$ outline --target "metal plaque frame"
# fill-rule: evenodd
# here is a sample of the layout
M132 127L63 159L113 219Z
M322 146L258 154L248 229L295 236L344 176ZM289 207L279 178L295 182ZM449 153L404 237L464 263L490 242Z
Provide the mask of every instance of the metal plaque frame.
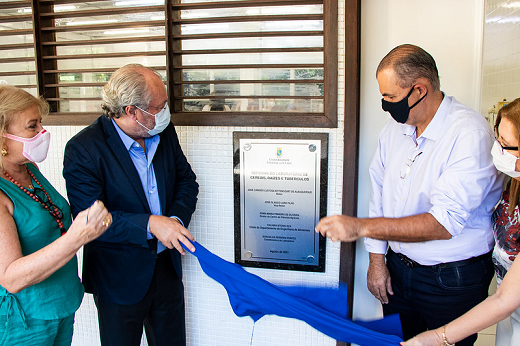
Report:
M319 272L325 272L325 238L315 232L314 227L321 217L326 216L327 206L328 160L328 133L287 133L233 132L233 154L235 254L235 262L243 266L276 269Z

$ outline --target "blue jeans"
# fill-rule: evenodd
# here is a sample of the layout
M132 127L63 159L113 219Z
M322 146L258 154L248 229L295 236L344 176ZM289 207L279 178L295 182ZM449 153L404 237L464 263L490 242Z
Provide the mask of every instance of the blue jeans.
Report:
M394 295L389 296L389 303L383 305L383 311L385 316L390 314L399 313L403 329L404 340L406 340L424 331L434 329L442 326L462 315L480 302L487 298L489 285L494 274L492 262L490 256L472 264L449 268L445 268L441 265L437 266L418 266L412 268L406 265L394 252L390 251L387 255L387 266L390 273ZM477 333L455 344L459 346L473 345L477 338Z

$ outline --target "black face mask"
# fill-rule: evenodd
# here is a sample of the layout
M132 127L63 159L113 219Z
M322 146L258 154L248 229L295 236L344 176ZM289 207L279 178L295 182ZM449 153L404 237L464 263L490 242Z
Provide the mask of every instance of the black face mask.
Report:
M408 105L408 99L414 89L415 85L413 85L409 93L401 100L397 102L390 102L382 99L382 109L390 113L393 119L400 123L404 124L408 119L410 111L413 108L427 96L427 93L421 98L411 106Z

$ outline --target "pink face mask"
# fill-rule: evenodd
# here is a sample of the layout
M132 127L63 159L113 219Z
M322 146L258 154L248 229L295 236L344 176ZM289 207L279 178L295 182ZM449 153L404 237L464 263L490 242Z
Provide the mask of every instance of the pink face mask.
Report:
M48 151L50 143L50 134L47 130L43 129L37 135L31 138L26 138L20 137L6 133L3 134L3 137L11 139L23 143L23 150L22 154L30 161L39 163L44 161L47 156Z

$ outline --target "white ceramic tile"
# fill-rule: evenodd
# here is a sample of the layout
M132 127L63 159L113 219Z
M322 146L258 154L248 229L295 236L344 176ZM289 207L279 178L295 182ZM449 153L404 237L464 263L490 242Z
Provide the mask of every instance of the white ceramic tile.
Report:
M520 10L517 5L517 1L493 0L486 0L486 20L484 29L483 76L483 85L482 92L481 113L486 116L490 108L499 101L504 99L511 100L520 97Z

